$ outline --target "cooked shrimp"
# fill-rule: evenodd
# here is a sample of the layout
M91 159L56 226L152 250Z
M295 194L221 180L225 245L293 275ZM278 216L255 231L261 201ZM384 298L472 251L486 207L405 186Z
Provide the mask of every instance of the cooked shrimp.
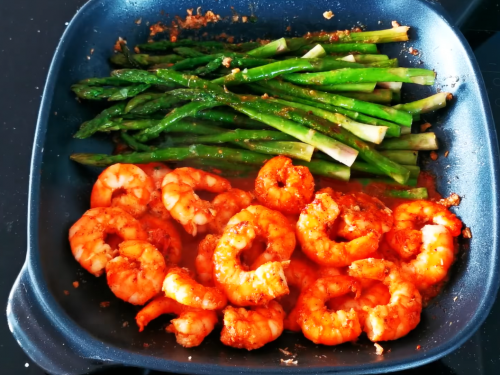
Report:
M312 203L308 204L301 213L297 226L297 237L302 247L302 251L311 259L321 265L340 267L347 266L355 260L365 258L375 251L378 247L379 237L377 233L371 232L364 236L355 239L349 242L336 242L330 239L328 235L332 226L339 215L340 211L339 207L329 194L324 193L317 194Z
M250 268L256 269L262 264L273 261L284 261L289 260L294 250L296 244L296 240L293 228L285 216L280 213L258 205L254 205L246 208L231 218L227 225L230 226L243 222L249 222L254 229L258 239L264 240L267 245L264 252L259 255L252 264Z
M329 309L335 311L340 310L349 311L352 307L358 314L360 319L360 323L363 328L367 313L363 308L365 307L374 307L378 305L385 305L389 303L391 296L388 287L381 282L375 280L375 283L362 291L361 295L357 298L347 295L331 299L327 304Z
M198 278L201 284L207 286L213 286L213 254L217 245L217 243L220 238L220 236L208 234L199 244L198 247L198 252L195 261L195 266Z
M148 235L148 241L156 247L162 254L165 258L166 263L169 265L174 265L180 263L182 256L182 245L180 236L177 230L170 221L162 220L150 214L146 214L138 220Z
M277 210L286 214L298 214L306 204L310 202L314 194L314 179L308 168L304 166L293 166L290 158L283 156L276 156L267 162L260 170L256 179L255 184L256 197L262 205L272 209Z
M161 186L164 176L172 171L172 170L162 163L158 162L153 162L145 164L135 164L140 168L150 177L154 185L154 189L151 194L150 200L148 204L148 211L153 215L161 219L166 220L170 219L170 215L168 211L163 203L162 199Z
M259 348L276 339L280 336L283 330L283 320L285 314L280 304L275 301L271 301L265 306L256 306L251 308L251 310L229 306L224 310L224 325L221 334L221 342L226 345L237 348L244 348L250 351Z
M423 200L419 200L399 205L394 211L394 226L392 230L386 234L386 239L390 246L404 258L410 258L419 252L422 244L422 234L419 229L426 224L442 225L448 229L453 237L459 236L461 232L462 222L451 212L445 207L437 203Z
M162 283L167 270L163 255L152 245L145 241L133 240L122 242L119 246L119 256L109 261L106 267L107 282L112 291L118 298L135 305L141 305L145 303L160 292Z
M421 230L423 244L422 242L421 251L416 258L406 263L401 263L403 273L416 285L419 290L423 290L445 279L449 269L454 261L454 246L453 239L450 232L443 225L426 225Z
M118 250L106 243L106 238L108 234L115 234L124 240L147 240L147 233L141 227L140 223L129 214L120 208L114 207L96 208L88 210L69 230L69 239L72 252L76 260L89 272L99 277L105 269L108 262L118 254Z
M164 314L174 314L180 317L171 321L171 325L166 328L167 332L175 333L177 342L184 347L192 347L200 345L203 340L213 329L218 320L215 311L195 309L181 304L167 297L161 296L155 298L144 307L136 316L136 321L141 333L147 324L151 321Z
M406 335L418 325L422 308L422 299L420 294L415 285L405 280L400 273L400 269L393 263L385 260L374 259L370 258L353 262L349 269L349 274L355 277L368 278L381 281L389 288L389 292L391 296L389 303L385 305L378 305L374 307L363 307L366 313L364 324L364 330L371 341L380 341L395 340Z
M393 222L392 211L376 198L360 192L342 195L335 200L341 210L339 226L337 233L340 237L350 240L365 236L369 233L373 232L379 235L387 232L392 228Z
M299 258L294 258L290 261L290 265L285 270L285 275L288 285L295 287L300 291L305 289L317 279L317 273L313 265L306 261ZM297 306L295 306L288 313L284 321L284 328L288 330L298 332L300 331L300 327L297 322L298 314Z
M120 164L118 163L106 168L99 176L93 187L91 195L91 208L116 206L123 209L135 217L140 217L146 211L154 186L151 180L142 169L132 164Z
M213 199L212 204L216 212L214 219L209 224L210 229L215 233L221 234L223 231L230 218L243 209L247 208L252 202L254 198L253 194L242 190L234 188L226 192L219 194Z
M348 311L341 310L335 311L329 311L325 304L329 299L353 292L359 295L361 287L356 279L348 276L334 276L316 280L315 282L302 292L297 303L298 315L298 322L305 337L317 344L332 345L337 345L346 342L355 340L362 332L357 312L353 308Z
M205 190L214 193L223 193L231 188L230 182L220 176L188 167L176 169L165 176L162 183L162 195L163 203L174 219L180 223L189 234L195 236L202 227L210 223L214 218L216 213L210 202L202 200L195 194L195 190Z
M261 228L258 224L253 221L243 221L233 225L228 225L218 243L213 257L214 263L214 275L216 282L225 292L230 302L239 306L260 305L265 304L273 299L283 295L288 294L289 291L283 270L282 262L269 262L262 265L254 271L246 271L243 267L238 255L243 251L251 247L253 242ZM288 262L284 263L285 267Z
M183 268L176 267L168 270L168 273L163 283L163 290L166 296L173 299L182 304L187 306L209 310L214 310L221 309L227 305L227 299L223 292L217 288L213 287L207 287L197 283L189 274L189 271Z

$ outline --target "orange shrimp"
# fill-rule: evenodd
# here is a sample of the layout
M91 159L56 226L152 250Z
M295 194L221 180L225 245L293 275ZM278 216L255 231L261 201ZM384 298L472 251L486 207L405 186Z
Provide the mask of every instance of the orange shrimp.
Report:
M394 211L394 226L392 230L386 234L386 239L390 246L405 259L412 257L419 252L422 245L422 234L419 229L426 224L442 225L447 228L453 237L459 236L461 232L462 222L451 212L445 207L437 203L423 200L419 200L399 205Z
M253 306L250 310L229 306L224 309L224 325L221 334L221 342L226 345L236 348L251 350L257 349L278 338L281 334L283 330L283 321L285 314L280 304L275 301L270 301L267 306Z
M384 305L378 305L374 307L364 306L363 309L366 313L364 323L363 321L364 330L371 341L382 341L395 340L406 335L418 325L422 308L422 299L420 293L414 284L405 280L401 274L399 269L394 263L384 260L370 258L353 262L349 269L349 275L360 278L368 278L381 281L389 288L389 292L391 296L388 304Z
M283 156L276 156L267 162L260 170L255 182L255 189L257 198L261 204L269 208L288 214L299 214L303 207L312 200L314 193L314 179L308 168L303 166L293 166L290 158Z
M455 259L454 245L452 236L448 229L442 225L426 225L421 229L422 241L421 252L412 260L408 262L401 262L402 271L417 287L421 291L444 280L447 275L449 270Z
M341 310L335 311L329 311L325 304L329 299L341 296L351 292L355 293L359 295L361 287L358 281L354 278L347 276L331 276L333 277L322 278L317 280L305 290L301 294L297 303L298 315L298 322L305 337L317 344L332 345L337 345L346 342L355 340L362 332L358 315L354 308L347 311Z
M254 240L262 227L257 225L254 221L243 221L234 225L228 225L218 243L213 256L214 264L214 275L216 282L225 292L230 302L240 306L260 305L265 304L273 299L283 295L288 294L289 290L284 275L282 262L269 262L262 265L254 271L246 271L242 266L238 255L243 251L251 247Z
M165 206L173 218L181 224L188 233L194 236L214 219L216 213L211 203L201 199L195 194L195 190L204 190L215 193L223 193L231 188L230 182L220 176L188 167L176 169L165 176L162 183L162 198Z
M248 207L252 202L254 198L253 194L239 189L234 188L226 192L218 195L212 201L213 208L216 212L214 219L209 224L210 229L215 233L220 234L222 233L230 218L243 209Z
M218 320L215 312L210 310L195 309L181 304L167 297L161 296L155 298L144 307L136 316L136 321L139 328L139 332L142 332L149 322L164 314L176 314L179 318L171 320L171 325L166 328L167 332L175 333L177 342L184 347L194 347L200 345L204 339L213 329Z
M273 261L284 261L289 260L294 250L296 244L296 240L293 228L285 216L278 212L274 211L262 206L254 205L246 208L231 218L227 225L230 226L243 222L251 223L259 240L264 240L267 245L265 251L258 256L251 265L251 269L256 269L262 264Z
M106 270L107 282L112 291L118 298L135 305L142 305L155 296L160 292L162 283L167 271L166 265L163 256L154 246L147 242L136 240L122 242L119 246L119 254L121 254L107 263Z
M337 267L347 266L355 260L365 258L377 250L379 239L379 234L371 232L364 236L355 239L349 242L336 242L330 239L328 235L330 228L334 223L340 213L339 207L329 194L325 193L316 194L314 201L304 208L299 218L297 225L297 237L302 247L302 251L312 260L321 265Z
M88 210L69 230L69 239L72 252L75 258L81 265L85 269L96 276L100 276L104 271L109 261L118 255L118 249L111 247L106 241L107 234L114 234L118 236L123 240L147 240L147 233L141 227L140 223L129 214L118 207L102 207Z
M167 264L172 265L178 264L181 260L182 256L182 247L181 238L177 230L170 221L163 220L150 214L146 214L138 220L148 235L148 241L156 247L163 255Z
M198 247L198 252L195 261L195 266L198 278L201 284L205 286L213 286L213 254L220 238L220 236L208 234L199 244Z
M148 204L149 212L153 215L161 219L166 220L170 219L170 215L168 211L162 201L161 186L164 176L172 171L172 170L162 163L158 162L152 162L145 164L135 164L140 168L150 177L154 185L154 189L151 194L150 200Z
M192 279L187 269L176 267L170 269L163 283L163 290L166 296L173 299L182 304L187 306L209 310L215 310L224 308L227 303L227 299L223 292L214 287L207 287L197 283L196 281Z
M154 185L150 178L138 167L132 164L120 164L118 163L106 168L99 176L93 187L91 195L91 208L116 206L121 208L135 217L139 217L146 212L152 191L154 190Z

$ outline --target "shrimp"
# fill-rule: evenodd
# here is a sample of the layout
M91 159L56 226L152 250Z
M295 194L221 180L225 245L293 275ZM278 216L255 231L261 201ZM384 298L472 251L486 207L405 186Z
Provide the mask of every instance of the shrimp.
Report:
M166 296L171 298L182 304L187 306L209 310L215 310L224 308L227 303L227 299L223 292L214 287L207 287L197 283L196 281L192 279L187 269L176 267L170 269L163 283L163 290Z
M363 328L367 313L363 308L366 306L372 308L378 305L385 305L389 303L391 296L387 287L382 282L376 281L370 286L363 290L359 298L355 298L352 296L346 295L332 299L327 304L329 309L334 311L341 310L347 311L352 308L358 313L360 320L361 327Z
M248 310L244 308L237 308L229 305L224 311L223 328L221 334L221 342L226 345L236 348L251 350L257 349L278 338L283 331L283 321L285 314L280 304L275 301L270 301L267 306L255 306Z
M105 169L99 176L93 187L91 195L91 208L116 206L121 208L135 217L139 217L145 213L154 187L152 180L138 167L132 164L123 164L117 163Z
M333 311L329 311L325 305L328 300L352 292L359 296L361 287L356 279L348 276L339 275L320 279L317 280L300 294L297 305L298 313L298 322L305 337L317 344L332 345L337 345L346 342L355 340L362 332L359 319L358 314L354 309Z
M321 265L337 267L347 266L355 260L365 258L375 251L378 247L379 237L378 233L370 232L364 236L355 239L349 242L336 242L329 239L330 226L332 226L339 215L340 211L339 207L329 194L324 193L316 194L314 201L305 207L300 216L297 225L297 237L302 247L302 251L312 260Z
M184 347L194 347L200 345L204 339L213 329L218 320L215 312L210 310L205 310L195 309L181 304L165 296L160 296L155 298L144 307L136 316L136 322L139 327L139 332L142 332L147 324L151 321L164 314L174 314L179 316L171 321L171 325L166 328L167 332L175 333L177 342Z
M162 282L167 272L165 261L163 255L152 245L146 241L134 240L122 242L119 246L119 256L108 262L106 269L107 282L112 291L118 298L135 305L141 305L145 303L160 292L161 288Z
M180 223L189 234L196 236L199 230L211 222L214 218L216 213L210 202L202 200L195 194L195 190L200 189L215 193L222 193L229 190L231 186L228 180L216 175L189 167L176 169L165 176L162 183L162 195L163 203L174 219Z
M246 208L231 218L227 225L230 226L243 222L249 222L255 231L257 238L265 241L267 245L265 249L252 263L251 269L256 269L265 263L273 261L284 261L289 260L294 250L296 244L296 240L293 228L285 216L280 213L258 205L254 205Z
M337 232L338 235L348 240L353 240L357 238L365 236L369 233L374 232L380 236L384 233L388 232L392 227L393 223L392 211L387 207L378 199L361 192L342 195L336 199L334 198L340 209L340 220Z
M220 238L220 236L208 234L199 244L198 247L198 252L195 261L195 266L198 277L198 279L202 285L207 286L213 286L213 254L217 245L217 243Z
M256 179L255 184L256 197L262 205L272 209L277 210L285 214L299 214L303 207L312 200L314 193L314 179L308 168L304 166L293 166L290 158L283 156L276 156L267 162L260 170Z
M172 265L178 264L181 260L182 256L182 245L181 238L177 230L170 221L162 220L151 214L146 214L138 220L148 235L148 241L156 247L163 255L167 264Z
M170 215L168 211L162 201L161 186L164 176L172 171L172 170L162 163L158 162L152 162L145 164L135 164L140 168L150 177L154 185L154 189L151 194L150 200L148 204L148 211L153 215L161 219L166 220L170 219Z
M119 254L117 250L106 243L106 237L110 234L115 234L124 240L147 240L147 233L141 227L140 223L129 214L118 207L102 207L88 210L69 230L69 239L72 252L75 258L81 265L85 269L96 276L100 276L104 271L109 261Z
M382 341L395 340L406 335L418 325L422 308L422 299L420 293L414 284L405 280L401 274L399 269L394 263L384 260L370 258L353 262L349 269L349 275L355 277L368 278L380 281L389 288L389 292L391 296L388 304L384 305L378 305L374 307L364 306L363 308L366 313L364 323L363 321L364 330L371 341Z
M214 275L216 282L225 292L230 302L236 305L242 306L259 305L265 304L275 298L289 293L284 273L283 268L289 262L268 262L259 267L254 271L246 271L241 264L238 255L243 251L251 247L259 229L253 222L244 221L237 224L227 226L219 242L213 255L214 265Z
M299 258L294 258L290 261L290 265L285 270L285 275L288 285L295 287L301 291L309 287L317 278L317 273L313 266L306 261ZM298 332L300 331L300 327L297 322L298 314L297 306L295 306L288 313L284 321L284 328L288 330Z
M408 262L401 262L402 271L417 287L421 291L445 279L449 269L454 261L454 245L452 236L448 229L442 225L426 225L421 229L422 239L421 252L412 260Z
M437 203L423 200L420 200L402 204L397 207L394 212L394 226L392 230L386 234L386 239L390 246L404 259L410 258L419 252L422 245L422 234L419 230L423 225L428 224L442 225L448 229L453 237L459 236L461 232L462 222L451 212L445 207Z
M234 188L226 192L219 194L213 199L212 204L216 212L214 219L209 224L209 228L215 233L220 234L222 233L230 218L243 209L247 208L252 202L254 198L253 194L239 189Z

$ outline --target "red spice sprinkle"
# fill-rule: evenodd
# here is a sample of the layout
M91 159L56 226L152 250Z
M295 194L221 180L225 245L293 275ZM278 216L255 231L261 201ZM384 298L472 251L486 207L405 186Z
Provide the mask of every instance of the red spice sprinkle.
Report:
M70 294L69 291L65 290L62 292L66 295L69 295Z
M416 350L420 350L421 349L421 345L417 345Z
M135 46L134 48L134 52L138 54L142 53L141 52L139 48L140 47Z
M400 22L394 21L392 21L391 24L393 28L396 28L402 26L398 23Z
M79 282L78 281L74 281L72 284L74 288L78 288L79 286Z
M102 308L106 308L110 306L110 302L108 301L104 301L100 303L100 307Z
M148 348L150 345L148 343L144 343L143 346L144 348Z
M447 157L448 157L449 153L449 151L445 151L444 156Z
M435 151L431 151L430 154L430 158L434 161L438 159L438 155Z
M430 123L427 122L421 125L420 126L420 131L423 132L424 132L432 126Z

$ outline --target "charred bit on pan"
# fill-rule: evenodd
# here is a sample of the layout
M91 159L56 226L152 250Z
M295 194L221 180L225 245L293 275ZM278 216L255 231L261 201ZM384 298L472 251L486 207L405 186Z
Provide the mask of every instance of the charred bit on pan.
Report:
M468 227L466 227L462 232L463 237L467 239L468 239L472 238L472 234L470 228Z
M449 197L441 199L442 200L437 201L437 203L447 208L454 206L458 206L460 203L461 199L459 195L455 193L452 193Z
M296 366L298 363L298 361L296 360L291 359L283 360L285 359L280 359L281 364L287 365L288 366L292 365Z
M430 158L434 161L436 161L438 159L438 155L435 151L431 151L430 154Z
M377 343L374 343L374 345L376 349L376 350L375 354L380 356L381 355L383 354L384 350L382 346Z
M334 17L334 13L330 10L329 11L325 11L323 14L323 17L329 20L330 19Z

